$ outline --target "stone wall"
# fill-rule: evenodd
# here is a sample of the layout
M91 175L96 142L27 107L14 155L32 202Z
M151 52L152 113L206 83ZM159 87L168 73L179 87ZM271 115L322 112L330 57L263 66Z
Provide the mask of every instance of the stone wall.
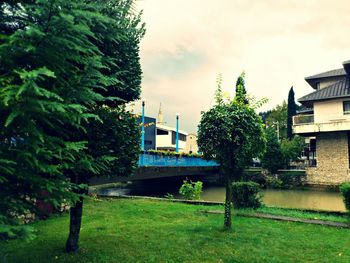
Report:
M348 138L346 132L331 132L327 133L320 133L316 135L316 147L317 163L317 167L309 168L306 171L306 180L308 184L325 185L337 185L346 181L350 181L349 158L348 149Z

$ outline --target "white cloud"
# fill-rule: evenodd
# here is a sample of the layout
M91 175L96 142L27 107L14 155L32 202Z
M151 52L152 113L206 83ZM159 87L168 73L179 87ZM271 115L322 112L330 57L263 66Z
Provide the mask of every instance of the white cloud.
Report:
M223 0L219 1L205 0L144 0L135 2L144 12L143 19L146 23L146 34L141 44L141 59L144 75L142 89L143 97L147 98L148 114L156 116L161 101L165 115L170 124L174 123L176 111L182 114L182 128L188 131L195 131L200 117L200 111L210 107L216 85L215 80L218 73L223 73L224 89L233 90L236 79L242 70L246 70L246 80L248 92L257 97L269 97L269 102L264 108L271 108L287 98L289 88L294 85L297 98L312 91L305 81L304 77L327 70L341 67L341 62L349 59L350 38L346 37L350 34L349 20L350 2L343 0L334 1L326 0L264 0L247 1L243 0Z

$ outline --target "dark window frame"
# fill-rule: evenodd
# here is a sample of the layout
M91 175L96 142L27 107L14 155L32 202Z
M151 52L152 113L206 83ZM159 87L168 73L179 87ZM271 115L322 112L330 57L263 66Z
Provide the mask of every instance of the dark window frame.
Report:
M158 129L157 127L156 134L157 135L168 135L169 133L170 132L162 129Z
M343 114L345 115L349 115L350 114L350 101L343 101ZM348 104L348 108L349 110L346 111L345 109L345 105Z

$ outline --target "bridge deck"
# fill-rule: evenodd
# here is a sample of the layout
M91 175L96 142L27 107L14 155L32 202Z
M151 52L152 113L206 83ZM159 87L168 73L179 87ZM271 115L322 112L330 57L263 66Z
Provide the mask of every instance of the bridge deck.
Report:
M195 157L186 157L166 156L162 155L150 154L144 153L146 154L140 154L139 161L139 166L136 170L134 174L130 176L120 177L107 178L95 177L90 180L91 185L105 184L107 183L129 181L150 179L168 177L182 176L205 175L217 174L219 171L219 165L214 161L207 161L201 158Z
M191 166L198 167L204 166L202 167L208 167L219 166L219 164L212 160L208 161L198 157L181 157L165 155L161 155L146 153L142 153L139 157L139 167L147 166L160 167L158 166L177 167L187 167Z

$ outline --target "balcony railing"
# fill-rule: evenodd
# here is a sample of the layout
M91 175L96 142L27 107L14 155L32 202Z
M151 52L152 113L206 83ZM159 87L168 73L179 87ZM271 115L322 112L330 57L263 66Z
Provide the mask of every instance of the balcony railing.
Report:
M312 124L314 123L314 115L312 114L308 114L306 115L299 115L293 116L293 125Z
M163 166L175 166L182 167L187 166L185 167L192 166L219 166L219 164L213 160L208 161L199 157L175 156L158 155L153 153L149 153L145 152L147 153L141 153L139 157L139 166L152 166L156 167Z

